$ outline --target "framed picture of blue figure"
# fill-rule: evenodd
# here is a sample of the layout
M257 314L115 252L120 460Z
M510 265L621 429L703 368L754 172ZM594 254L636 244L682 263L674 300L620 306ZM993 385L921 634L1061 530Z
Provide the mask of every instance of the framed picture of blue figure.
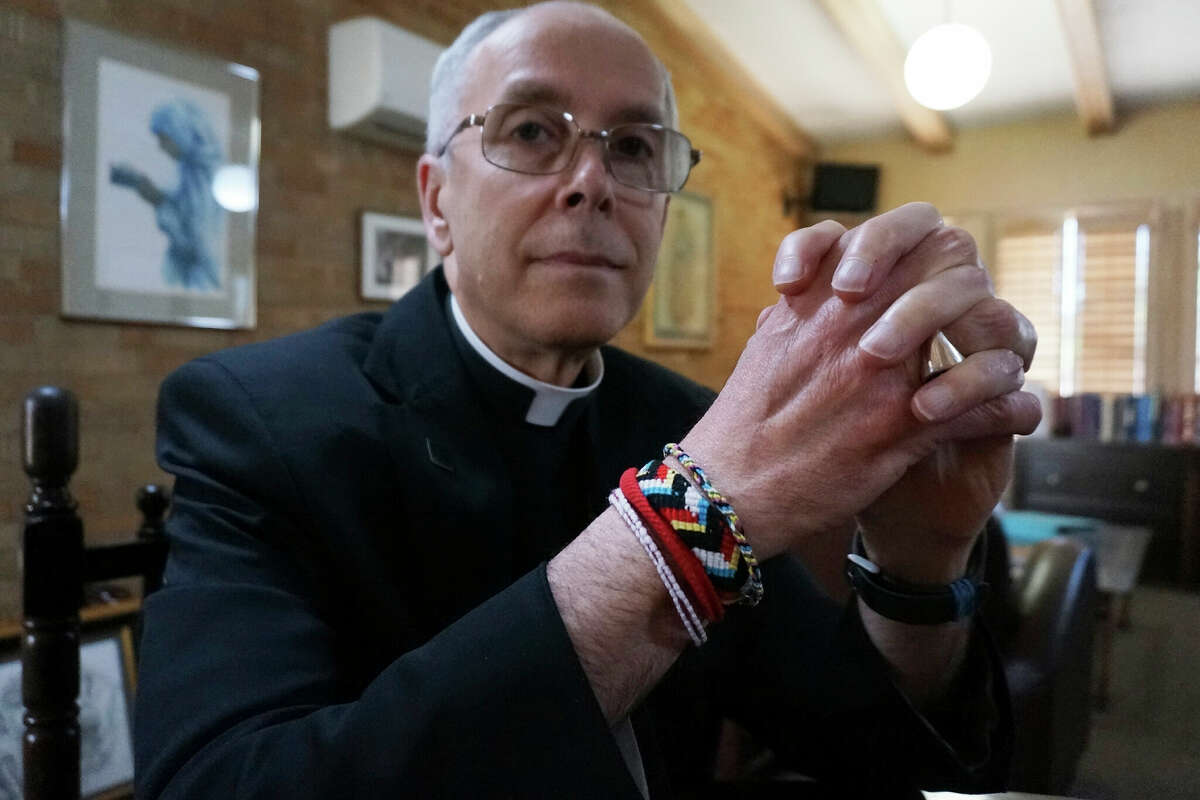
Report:
M62 206L62 311L65 316L219 328L253 328L256 314L254 239L259 153L258 74L253 68L150 41L137 39L74 20L65 20Z

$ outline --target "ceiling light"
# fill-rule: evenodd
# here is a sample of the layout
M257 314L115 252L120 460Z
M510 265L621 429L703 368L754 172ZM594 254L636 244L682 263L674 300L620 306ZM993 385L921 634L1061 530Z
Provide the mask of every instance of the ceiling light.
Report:
M922 105L935 110L948 110L962 106L977 96L987 82L991 69L991 50L983 36L975 29L959 23L949 23L933 27L920 36L909 49L904 68L905 82L911 95Z

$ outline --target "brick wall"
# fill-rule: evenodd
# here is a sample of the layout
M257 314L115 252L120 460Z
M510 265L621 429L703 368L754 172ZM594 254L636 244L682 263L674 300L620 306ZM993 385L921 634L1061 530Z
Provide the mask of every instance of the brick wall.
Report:
M376 14L436 41L449 42L462 25L494 4L473 0L363 0L0 0L0 227L0 617L19 613L16 546L27 483L20 470L18 408L25 391L46 382L70 387L81 397L81 465L73 483L91 543L123 538L134 529L133 491L141 483L165 479L153 461L153 409L158 384L169 371L191 358L216 349L293 332L332 317L373 307L357 298L357 218L362 209L417 216L419 208L414 185L415 158L331 133L327 127L326 38L330 23L363 13ZM66 15L131 35L152 38L252 66L260 71L262 134L259 213L257 218L258 326L254 331L235 332L67 320L59 318L58 184L61 161L61 92L62 19ZM697 61L694 47L670 28L653 0L612 0L603 4L641 30L675 75L684 129L706 156L688 189L712 197L719 290L714 347L701 352L651 351L642 345L639 319L617 338L621 345L661 361L709 385L720 386L731 369L762 305L773 301L768 278L775 245L791 226L780 213L780 199L798 168L771 136L739 113L739 93L716 63Z

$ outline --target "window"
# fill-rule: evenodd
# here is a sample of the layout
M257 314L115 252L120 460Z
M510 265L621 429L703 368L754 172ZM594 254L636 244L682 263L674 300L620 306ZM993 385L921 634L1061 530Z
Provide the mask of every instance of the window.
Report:
M1126 224L1082 226L1078 233L1079 294L1076 321L1076 379L1079 391L1145 393L1146 286L1148 271L1149 225Z
M1039 382L1048 389L1057 391L1059 384L1059 322L1061 302L1061 278L1059 267L1062 251L1061 227L1034 222L1010 224L998 235L992 271L997 295L1011 303L1030 319L1038 333L1038 349L1026 379Z
M1008 220L999 226L993 272L997 293L1020 309L1033 323L1039 334L1038 354L1027 377L1064 396L1082 392L1113 393L1141 393L1146 391L1146 339L1151 230L1145 215L1071 214L1056 219Z

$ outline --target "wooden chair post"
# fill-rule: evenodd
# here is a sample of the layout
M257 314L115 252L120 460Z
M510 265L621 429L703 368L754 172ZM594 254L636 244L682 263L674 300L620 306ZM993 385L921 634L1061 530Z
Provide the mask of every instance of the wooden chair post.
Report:
M163 569L167 550L165 536L165 514L170 503L170 492L163 487L155 484L147 484L139 489L136 496L136 504L142 516L142 522L137 532L137 539L148 544L154 554L153 563L145 572L143 578L143 597L146 597L161 587Z
M27 394L22 407L23 466L32 483L32 493L26 506L22 545L23 571L22 699L25 707L24 762L24 787L26 800L80 798L80 728L78 719L80 610L83 591L83 527L67 485L78 464L78 405L72 392L54 387L42 387Z

